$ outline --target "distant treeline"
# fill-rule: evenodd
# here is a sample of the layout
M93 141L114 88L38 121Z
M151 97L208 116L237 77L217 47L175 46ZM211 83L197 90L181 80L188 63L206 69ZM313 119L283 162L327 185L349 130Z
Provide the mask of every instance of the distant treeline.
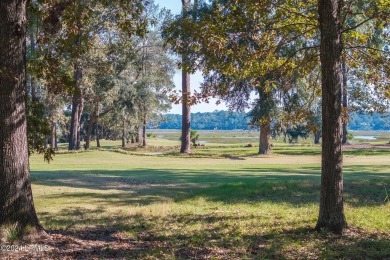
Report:
M215 130L213 129L222 130L247 129L251 127L247 124L251 121L247 118L245 113L239 113L235 112L231 113L227 111L213 111L215 112L195 113L191 113L191 128L195 130ZM158 128L161 129L181 129L181 123L182 117L178 114L165 114L165 121L161 122Z
M191 114L191 128L197 130L223 130L246 129L250 129L249 120L246 116L246 113L242 113L223 111L216 111L212 112L200 113L200 112ZM390 130L390 114L375 114L371 115L367 114L353 114L350 119L349 125L349 129L354 130ZM164 121L160 123L158 129L181 129L181 115L177 114L166 114L164 117Z

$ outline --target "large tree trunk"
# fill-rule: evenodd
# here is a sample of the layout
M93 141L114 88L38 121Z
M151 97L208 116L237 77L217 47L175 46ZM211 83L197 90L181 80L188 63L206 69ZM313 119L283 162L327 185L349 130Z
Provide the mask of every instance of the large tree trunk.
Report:
M347 87L348 82L348 78L347 66L345 61L343 61L342 68L343 79L342 92L342 104L344 116L343 117L343 126L342 124L343 131L342 140L342 144L347 144L348 142L348 85Z
M316 227L317 230L324 228L337 233L342 233L347 224L344 214L343 201L343 177L342 173L343 157L341 145L342 126L341 119L341 62L342 45L340 19L341 0L319 0L319 18L321 37L320 57L321 61L322 83L322 117L323 121L322 128L322 167L321 182L320 205L319 216Z
M273 103L274 105L273 94L270 92L266 92L265 93L264 88L258 88L259 99L260 105L266 107L263 110L264 115L261 117L262 122L260 122L260 135L259 154L265 154L263 155L271 154L270 139L270 134L271 130L270 123L271 122L270 117L272 109Z
M270 140L270 124L262 124L260 128L260 135L259 150L259 154L261 154L266 155L271 153Z
M27 133L26 112L26 79L25 71L26 67L25 52L26 26L26 0L1 0L0 5L0 102L0 220L0 228L10 225L16 224L20 230L22 235L31 235L44 234L43 229L39 222L35 211L29 175L29 167Z
M190 90L190 74L186 72L183 69L182 74L182 90L183 94L182 107L182 129L181 148L180 152L183 153L191 153L190 146L190 131L191 127L190 123L191 119L190 110L189 100Z
M190 144L191 143L190 138L190 131L191 127L190 122L191 121L190 114L191 109L190 105L189 98L191 94L190 83L190 75L184 67L182 70L182 127L181 142L181 146L180 153L191 153ZM182 0L183 12L187 12L190 10L191 2L190 0ZM183 64L187 64L188 60L187 53L182 55Z
M77 87L77 88L73 94L72 101L72 109L70 127L69 139L69 143L68 150L77 150L79 138L80 120L82 118L80 118L82 107L83 100L81 91L80 83L82 76L82 71L78 63L76 63L74 67L74 80L76 81Z

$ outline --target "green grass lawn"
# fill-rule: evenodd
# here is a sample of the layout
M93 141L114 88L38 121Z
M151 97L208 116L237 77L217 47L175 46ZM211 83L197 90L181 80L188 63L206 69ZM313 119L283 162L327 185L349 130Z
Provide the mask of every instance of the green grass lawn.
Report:
M191 156L178 157L173 154L154 156L144 156L120 153L113 150L58 154L50 164L45 163L40 155L31 156L31 174L36 209L45 228L59 241L69 241L54 243L46 256L64 258L112 258L171 259L206 258L225 259L240 258L275 259L319 258L376 259L390 257L390 203L386 200L386 190L390 193L390 155L383 153L367 155L358 154L347 154L344 161L345 211L349 228L343 236L313 231L318 213L320 181L320 164L319 147L303 146L274 148L275 154L268 156L257 156L237 146L204 149ZM238 157L209 156L213 154L228 154L231 149ZM207 156L199 156L203 151Z

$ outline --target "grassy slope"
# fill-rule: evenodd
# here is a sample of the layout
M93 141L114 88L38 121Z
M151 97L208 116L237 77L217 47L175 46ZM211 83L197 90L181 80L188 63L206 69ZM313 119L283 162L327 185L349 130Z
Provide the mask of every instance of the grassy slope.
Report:
M41 156L32 156L31 163L34 195L38 213L46 228L60 232L71 232L75 237L82 232L101 232L108 229L111 236L125 238L137 245L136 249L122 253L131 258L204 258L208 257L225 258L239 257L278 258L344 258L377 258L390 257L390 245L388 231L390 227L390 204L385 202L385 186L390 187L390 156L385 154L372 156L349 155L345 157L345 188L346 216L351 229L342 237L309 231L314 226L318 212L320 169L320 157L306 154L303 147L297 148L297 155L289 156L278 154L270 156L216 159L210 158L185 158L154 156L137 156L104 151L97 151L72 154L59 154L50 165L43 163ZM121 253L112 249L108 255ZM214 148L222 153L226 148ZM234 151L242 156L242 151Z

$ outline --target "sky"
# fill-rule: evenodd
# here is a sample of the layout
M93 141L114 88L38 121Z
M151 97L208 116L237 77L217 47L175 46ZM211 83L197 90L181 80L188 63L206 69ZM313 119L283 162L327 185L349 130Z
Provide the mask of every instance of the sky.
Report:
M225 104L216 105L215 103L217 100L211 98L210 103L206 104L198 104L191 107L191 113L202 112L212 112L216 110L228 110ZM162 8L170 9L173 14L179 14L181 11L181 0L154 0L154 2ZM200 90L200 85L203 80L202 73L198 72L191 76L191 90ZM174 82L177 89L181 89L181 71L177 70L174 78ZM172 104L172 108L168 113L181 114L181 105L176 105Z

